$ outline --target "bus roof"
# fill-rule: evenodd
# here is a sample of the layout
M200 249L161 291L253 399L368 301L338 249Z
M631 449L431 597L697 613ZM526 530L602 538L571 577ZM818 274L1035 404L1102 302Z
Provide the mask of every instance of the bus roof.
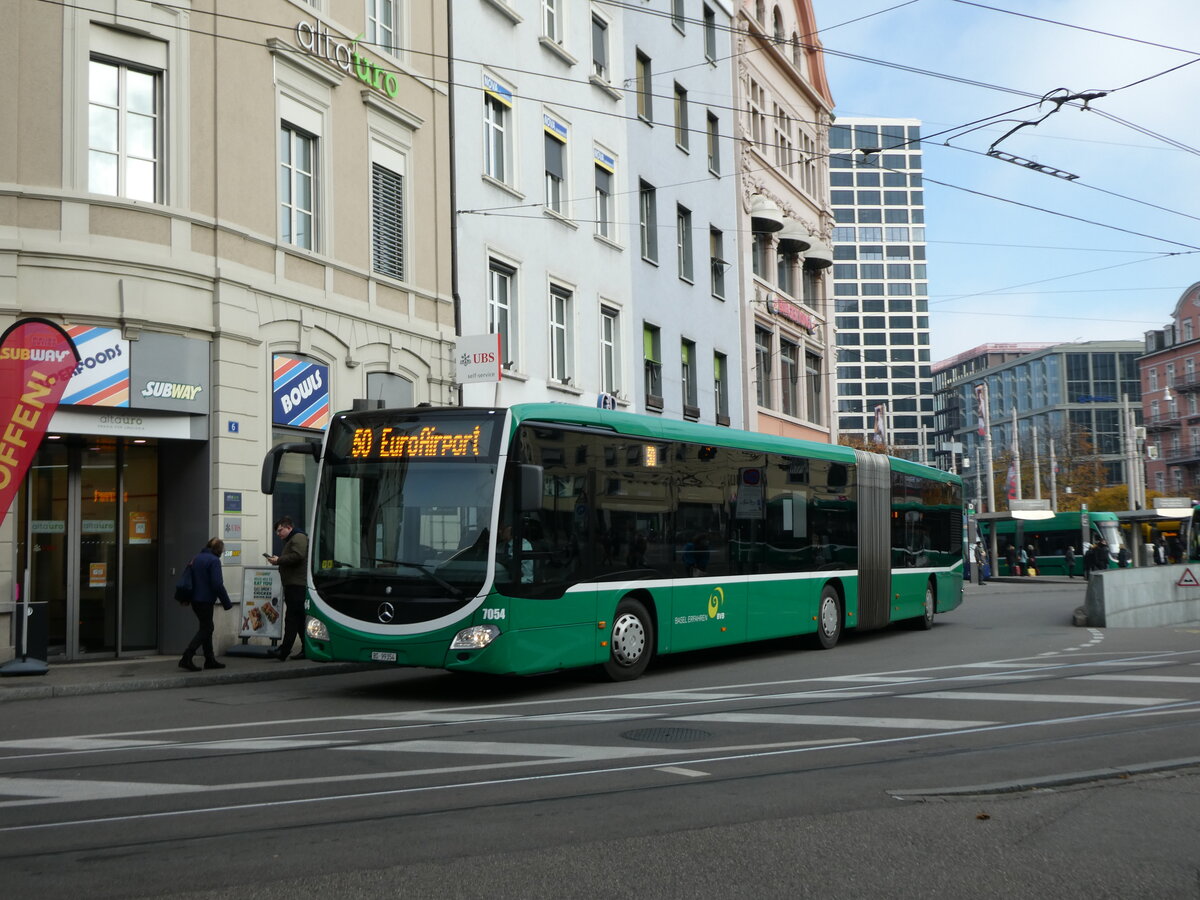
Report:
M854 449L843 445L814 442L775 435L637 414L562 403L529 403L512 405L513 427L523 422L544 421L612 429L616 433L652 439L684 441L790 455L802 454L814 458L850 464L856 461ZM906 460L889 457L893 471L920 476L947 483L962 483L957 475Z

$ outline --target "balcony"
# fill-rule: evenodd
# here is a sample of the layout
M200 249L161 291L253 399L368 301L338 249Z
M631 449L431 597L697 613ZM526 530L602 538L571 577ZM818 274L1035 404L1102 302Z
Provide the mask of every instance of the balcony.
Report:
M1180 393L1184 393L1200 391L1200 374L1194 373L1177 376L1174 384L1169 385L1170 389Z
M1158 433L1180 429L1180 418L1177 412L1173 415L1169 414L1146 418L1144 425L1148 433Z

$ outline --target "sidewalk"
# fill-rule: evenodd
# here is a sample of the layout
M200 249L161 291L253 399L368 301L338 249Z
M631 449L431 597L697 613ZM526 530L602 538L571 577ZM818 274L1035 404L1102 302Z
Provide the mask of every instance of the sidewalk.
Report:
M322 663L306 660L290 660L283 662L269 658L219 656L226 669L188 672L178 666L179 656L170 655L69 663L50 663L46 675L0 676L0 702L121 692L191 687L201 685L241 683L329 675L360 671L371 668L368 664L346 663ZM197 656L196 662L202 666L203 660Z

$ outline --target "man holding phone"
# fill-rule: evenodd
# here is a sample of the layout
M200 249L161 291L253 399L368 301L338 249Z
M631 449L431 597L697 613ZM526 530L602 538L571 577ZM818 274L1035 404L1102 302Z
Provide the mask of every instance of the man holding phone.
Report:
M292 659L305 659L303 640L304 608L307 580L308 537L304 533L296 530L290 517L284 515L274 524L275 533L284 545L278 557L263 553L269 563L278 567L283 589L285 607L284 632L279 649L270 654L282 661L288 660L295 639L300 638L300 650Z

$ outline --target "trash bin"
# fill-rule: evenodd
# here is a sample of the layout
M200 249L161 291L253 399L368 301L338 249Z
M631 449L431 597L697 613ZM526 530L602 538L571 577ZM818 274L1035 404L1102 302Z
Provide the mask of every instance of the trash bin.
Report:
M45 601L19 605L18 610L23 609L27 610L26 619L27 629L21 622L19 613L14 623L16 634L16 658L29 658L46 661L48 650L48 605Z

